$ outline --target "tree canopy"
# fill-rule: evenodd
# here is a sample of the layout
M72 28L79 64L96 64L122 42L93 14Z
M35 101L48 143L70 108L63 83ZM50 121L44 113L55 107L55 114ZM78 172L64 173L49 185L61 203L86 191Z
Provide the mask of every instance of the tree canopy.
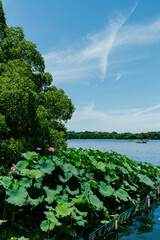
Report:
M52 77L49 73L45 72L45 65L43 57L36 48L36 45L24 38L23 28L19 27L8 27L6 23L5 15L3 10L2 1L0 0L0 128L1 160L5 163L10 160L14 161L21 151L34 150L38 147L40 147L43 154L51 146L57 149L65 146L65 142L67 135L67 130L65 126L65 122L70 119L74 110L74 107L70 99L67 97L62 89L58 89L54 86L51 86L52 81Z
M69 131L68 134L68 139L160 139L160 131L155 132L137 133L123 132L125 133L109 132L89 132L91 131L79 132Z

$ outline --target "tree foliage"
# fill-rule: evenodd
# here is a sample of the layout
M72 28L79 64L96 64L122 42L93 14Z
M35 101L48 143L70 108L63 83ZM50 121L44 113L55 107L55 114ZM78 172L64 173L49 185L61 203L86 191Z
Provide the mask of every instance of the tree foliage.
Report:
M109 132L92 132L88 131L82 132L77 132L71 131L69 132L68 133L68 139L156 139L160 139L160 131L155 132L137 133L123 132L125 133Z
M15 161L21 151L31 150L35 150L36 147L40 147L43 154L49 146L55 147L57 149L64 146L67 135L67 131L64 123L71 118L74 108L70 99L65 95L64 91L51 85L53 79L50 74L45 72L45 65L43 57L38 51L35 44L25 39L22 27L7 27L1 0L0 2L0 126L1 162L6 163L10 160Z

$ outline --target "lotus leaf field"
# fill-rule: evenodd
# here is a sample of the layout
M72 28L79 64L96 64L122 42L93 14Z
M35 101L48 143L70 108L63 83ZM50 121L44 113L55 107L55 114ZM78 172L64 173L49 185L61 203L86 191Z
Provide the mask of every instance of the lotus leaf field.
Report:
M66 150L62 150L47 157L35 152L27 152L23 154L22 159L16 164L12 166L12 171L6 176L0 176L1 212L2 214L0 219L7 220L7 224L11 223L15 225L19 220L23 223L25 227L41 228L42 231L48 232L50 236L55 236L55 239L71 239L76 239L89 233L96 227L99 226L102 220L109 221L111 215L122 212L138 202L156 188L157 176L160 172L160 167L156 167L148 163L138 163L122 155L115 152L102 152L98 150L86 149L79 149L71 148Z

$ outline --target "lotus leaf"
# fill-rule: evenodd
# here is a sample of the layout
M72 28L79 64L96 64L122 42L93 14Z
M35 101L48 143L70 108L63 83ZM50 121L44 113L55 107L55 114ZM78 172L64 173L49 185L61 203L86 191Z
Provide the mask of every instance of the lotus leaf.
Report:
M0 220L0 224L5 223L8 221L6 220Z
M32 180L27 179L29 178L23 177L25 178L21 178L20 182L19 180L19 185L23 187L26 187L27 188L31 186L30 180L31 182Z
M47 195L47 198L45 198L45 202L46 201L50 204L54 202L56 200L56 196L63 190L63 187L61 185L57 185L56 190L49 189L47 186L43 187L43 188L45 191Z
M63 204L56 206L55 210L57 215L58 216L65 217L70 215L73 210L73 207L68 207L68 205L66 204Z
M64 167L64 171L66 171L70 172L74 175L77 176L78 175L78 171L75 166L74 166L69 163L70 164L65 164Z
M127 186L133 191L137 191L137 188L136 187L131 185L126 181L123 182L125 186Z
M4 176L0 178L0 185L1 185L6 189L11 186L12 180L12 178L10 177Z
M25 188L21 186L18 189L18 186L14 185L12 189L8 189L6 192L7 196L8 194L8 199L6 199L7 202L13 204L17 206L21 206L20 207L24 205L26 200L26 198L28 194Z
M113 195L115 191L111 186L106 184L105 182L101 181L99 187L99 192L105 197L109 197Z
M30 240L30 238L26 238L22 236L22 237L19 238L15 237L11 237L11 239L9 240Z
M149 186L154 186L154 183L151 179L144 175L140 174L138 174L138 177L141 181L142 182Z
M51 158L55 165L61 167L63 166L63 161L62 161L56 156L52 156Z
M122 200L126 202L129 200L131 200L130 196L128 194L125 190L120 188L120 190L119 188L116 192L115 190L114 196L116 197L116 201L117 199Z
M106 171L106 164L101 161L100 161L96 164L96 168L104 172Z
M37 166L43 173L47 174L51 174L51 173L55 168L55 164L50 160L40 159L38 162L38 166Z
M68 206L68 193L67 195L64 191L63 195L60 196L56 199L58 204L67 204Z
M28 161L24 160L22 161L20 161L15 165L16 169L20 170L27 169L25 168L29 165Z
M105 176L105 180L107 181L107 183L113 182L112 183L119 178L113 174Z
M76 224L80 226L84 226L87 221L82 218L84 217L80 216L77 216L75 212L71 212L73 213L71 214L74 219L76 220Z
M59 180L64 183L66 183L73 175L73 173L69 172L64 172L65 178L63 178L60 174L59 176Z
M28 200L29 204L36 206L38 205L43 201L44 197L45 196L40 197L37 199L33 199L29 197L29 194L28 196Z
M52 221L46 220L42 221L40 226L42 230L43 231L47 232L53 230L55 226L60 226L61 224L61 222L60 224L56 218L54 219L56 219L55 222L50 222Z
M90 179L93 179L94 177L94 173L86 173L86 177Z
M83 212L79 211L74 205L74 208L75 212L79 214L81 216L86 217L88 214L88 212Z
M46 216L49 221L55 224L55 226L60 226L61 225L60 221L59 223L53 212L51 211L47 211L49 212L44 212Z
M87 203L87 200L85 196L83 195L79 195L77 196L75 197L77 198L73 198L72 201L74 204L83 204Z
M126 161L123 165L129 172L130 172L134 171L132 169Z
M42 185L42 182L43 178L38 178L34 184L34 188L35 187L40 189Z
M102 209L103 207L103 201L102 203L96 195L90 195L89 197L90 203L98 209Z
M32 169L31 171L30 169L30 174L32 177L33 175L35 179L36 178L37 179L42 177L43 175L44 177L44 172L40 170L36 169Z
M117 166L118 165L113 164L115 163L110 162L107 164L107 168L112 169L110 170L115 170Z
M34 178L34 174L33 177L30 177L30 170L28 169L22 169L20 173L22 176L28 176L30 178Z
M98 182L97 182L94 180L89 180L88 183L94 188L98 188Z
M29 152L29 151L25 153L22 153L22 156L27 159L30 160L35 158L39 156L36 152Z
M123 174L125 174L129 175L129 174L128 170L123 167L120 167L120 172L121 170Z
M66 187L66 191L71 195L78 195L79 193L79 189L72 191L70 189L67 185Z

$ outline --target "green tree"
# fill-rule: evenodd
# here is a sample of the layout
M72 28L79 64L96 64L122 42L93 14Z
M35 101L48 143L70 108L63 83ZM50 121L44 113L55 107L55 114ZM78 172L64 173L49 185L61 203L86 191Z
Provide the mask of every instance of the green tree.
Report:
M65 122L70 119L74 110L74 107L70 99L67 97L62 89L58 90L55 86L51 86L52 80L52 76L48 73L45 72L45 64L43 58L36 48L36 45L24 38L23 28L19 27L8 27L6 23L5 17L1 0L0 1L0 134L1 152L0 157L1 163L7 165L11 161L15 162L21 151L34 150L38 147L40 147L43 154L45 153L50 146L58 149L66 146L67 130L65 126Z

